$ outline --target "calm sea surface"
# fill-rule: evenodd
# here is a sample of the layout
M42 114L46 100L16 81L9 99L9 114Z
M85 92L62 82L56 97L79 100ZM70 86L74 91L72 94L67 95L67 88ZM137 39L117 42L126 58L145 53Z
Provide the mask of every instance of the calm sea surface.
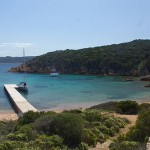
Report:
M103 102L110 101L127 100L125 99L136 100L150 100L150 88L146 88L143 86L147 83L136 80L131 82L126 82L124 77L115 77L105 76L107 77L99 76L75 75L61 75L58 77L51 77L47 74L27 74L26 77L29 88L29 92L26 94L22 93L25 98L35 107L40 110L52 109L56 110L65 109L84 107L90 106L96 104ZM6 71L12 67L20 64L0 64L0 111L8 111L12 109L3 88L3 84L17 84L24 79L24 74L20 73L10 73Z

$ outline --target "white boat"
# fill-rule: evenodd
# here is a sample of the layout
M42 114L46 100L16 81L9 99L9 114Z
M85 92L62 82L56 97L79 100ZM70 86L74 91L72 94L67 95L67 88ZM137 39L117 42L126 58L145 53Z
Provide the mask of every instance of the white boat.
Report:
M50 73L50 76L55 76L53 77L58 76L59 76L59 73Z
M23 48L23 53L24 61L23 66L24 64L24 81L19 83L18 85L18 89L22 91L26 91L24 92L28 91L28 86L26 82L26 70L25 57L25 50Z
M28 91L28 87L26 83L27 82L20 82L18 85L18 89L24 91Z
M54 67L51 71L50 76L53 77L59 76L59 74Z

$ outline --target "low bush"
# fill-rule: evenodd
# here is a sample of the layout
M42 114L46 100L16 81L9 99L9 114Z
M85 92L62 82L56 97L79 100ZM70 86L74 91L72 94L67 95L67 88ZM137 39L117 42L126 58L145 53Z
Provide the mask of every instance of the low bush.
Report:
M23 125L33 123L36 119L40 117L40 113L38 112L29 111L25 113L24 114L22 118L21 116L18 120L18 124L20 125Z
M83 130L82 141L86 143L90 146L94 146L95 148L97 141L98 143L98 137L89 129L85 129Z
M139 114L135 127L132 128L127 135L127 137L131 140L135 141L144 142L148 141L148 137L150 137L150 110L146 110L148 111L144 111L143 113Z
M139 105L139 112L141 113L142 112L150 109L150 104L148 103L143 103Z
M36 130L39 134L45 134L49 135L51 133L50 129L50 125L52 121L52 117L53 119L55 115L56 116L55 114L51 115L45 115L35 120L34 125L34 126Z
M43 113L28 111L30 112L25 113L23 117L18 119L16 122L0 122L0 140L1 138L0 145L0 150L16 150L14 149L23 150L36 150L34 149L40 150L47 149L58 150L62 149L63 150L71 149L82 150L87 150L89 146L95 146L99 142L103 143L107 138L114 135L118 132L120 128L124 127L127 123L127 120L120 118L115 118L112 114L95 110L89 110L79 111L75 110L73 111L69 111L61 113L47 112L41 112ZM7 129L8 126L8 131Z
M139 110L139 106L137 102L133 101L127 100L125 101L121 101L117 103L116 108L116 112L122 114L137 114Z
M100 111L94 110L88 110L90 111L87 110L82 113L82 118L89 122L97 122L95 121L100 122L104 120L104 116L102 115Z
M109 102L108 102L96 105L89 108L90 109L100 110L111 111L115 111L116 110L116 106L117 102L111 101Z
M70 113L64 113L57 115L52 121L50 125L51 131L50 129L51 133L59 135L62 137L63 137L65 143L70 146L76 146L80 144L81 142L82 135L84 126L84 120L78 115Z
M5 135L15 131L16 123L16 121L13 121L11 120L6 122L4 121L0 121L0 137L3 135Z
M28 125L24 125L20 127L18 131L16 131L16 134L21 134L22 133L26 135L27 141L35 140L37 136L37 132L34 128L33 124L26 124Z
M120 143L112 143L110 146L110 150L137 150L138 143L133 141L123 141Z
M33 144L34 146L35 144L37 149L38 147L42 150L48 150L56 148L57 150L57 148L61 149L64 145L63 144L63 139L60 137L56 135L51 136L43 135L39 135L39 136L35 141Z
M124 137L120 137L115 140L114 143L111 144L110 149L111 150L141 150L146 149L146 144L148 141L148 137L150 137L150 111L149 109L144 111L142 111L138 116L138 120L137 118L136 125L134 127L130 128L130 130Z

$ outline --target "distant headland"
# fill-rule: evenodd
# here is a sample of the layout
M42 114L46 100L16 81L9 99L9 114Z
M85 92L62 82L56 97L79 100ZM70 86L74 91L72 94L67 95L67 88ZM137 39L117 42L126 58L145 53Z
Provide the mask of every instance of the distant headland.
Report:
M25 61L28 61L34 58L34 56L30 56L23 58L25 57L15 57L8 56L4 57L0 57L0 63L23 63L25 59Z
M135 40L130 42L105 46L89 48L85 48L77 50L68 49L66 50L60 50L52 52L39 56L35 57L27 62L26 64L27 72L32 73L49 73L52 68L55 67L59 73L64 74L84 74L107 75L114 75L137 76L142 76L149 75L150 73L150 40ZM18 66L20 67L13 68L9 71L16 72L21 72L25 71L23 65Z

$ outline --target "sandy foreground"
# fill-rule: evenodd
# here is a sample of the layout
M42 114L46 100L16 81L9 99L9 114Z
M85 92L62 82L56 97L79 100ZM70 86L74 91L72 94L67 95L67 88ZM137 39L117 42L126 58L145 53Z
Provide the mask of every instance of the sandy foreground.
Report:
M13 111L11 112L0 112L0 120L14 120L18 119L18 115L14 112Z

